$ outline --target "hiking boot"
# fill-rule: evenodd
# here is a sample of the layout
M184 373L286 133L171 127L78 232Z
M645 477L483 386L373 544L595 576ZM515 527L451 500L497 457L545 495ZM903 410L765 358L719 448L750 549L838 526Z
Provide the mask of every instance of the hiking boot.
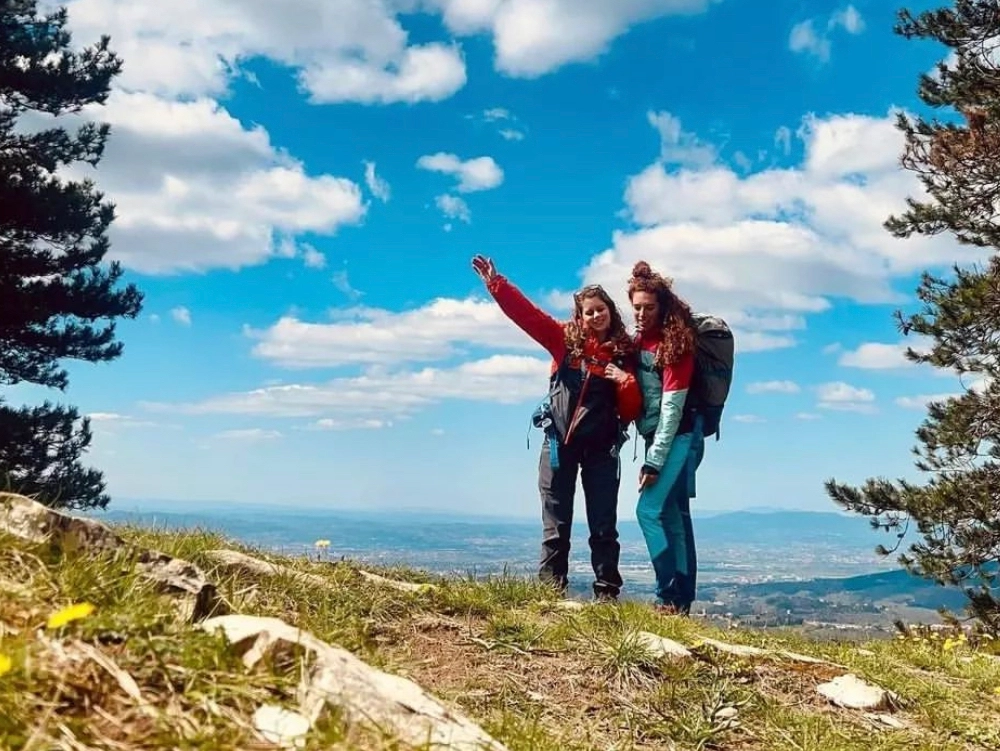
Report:
M595 594L595 602L603 604L617 604L619 601L618 595L607 592L599 592Z
M654 611L662 615L671 616L689 617L690 613L690 605L680 605L672 603L661 603L654 605Z

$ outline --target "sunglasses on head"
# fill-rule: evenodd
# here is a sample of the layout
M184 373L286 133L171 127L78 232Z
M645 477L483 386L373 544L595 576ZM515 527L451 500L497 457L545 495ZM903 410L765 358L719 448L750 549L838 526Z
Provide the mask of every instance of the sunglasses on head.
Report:
M584 287L573 294L574 300L579 301L596 293L605 295L607 294L601 285L597 284L592 284Z

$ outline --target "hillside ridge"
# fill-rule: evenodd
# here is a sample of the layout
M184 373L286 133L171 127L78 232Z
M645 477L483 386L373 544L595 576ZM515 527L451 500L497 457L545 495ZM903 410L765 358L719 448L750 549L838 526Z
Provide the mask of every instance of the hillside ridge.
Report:
M5 748L96 748L523 749L573 751L577 749L986 749L1000 745L1000 665L991 643L972 634L914 631L895 640L867 644L810 642L799 634L724 630L693 619L661 616L643 603L600 604L561 599L537 582L512 576L448 579L406 569L364 569L319 545L315 556L290 558L254 550L208 531L154 532L135 527L114 527L54 512L21 496L0 496L0 586L0 744Z

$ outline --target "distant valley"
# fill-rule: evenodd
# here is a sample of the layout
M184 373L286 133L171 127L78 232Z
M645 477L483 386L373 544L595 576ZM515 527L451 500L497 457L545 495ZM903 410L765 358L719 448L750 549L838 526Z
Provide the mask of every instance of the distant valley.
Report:
M866 520L836 513L756 510L695 515L699 560L699 599L696 610L714 618L760 626L813 625L818 631L860 627L889 634L893 620L936 622L938 607L960 609L965 601L961 592L934 585L900 570L893 558L881 558L874 553L875 545L895 542L893 537L873 531ZM111 522L210 529L251 544L287 553L313 554L316 539L330 539L329 556L354 558L386 565L403 565L447 574L482 575L505 571L533 575L539 542L539 529L536 520L479 517L409 511L361 511L304 509L223 504L180 504L124 501L100 516ZM641 534L634 521L625 520L620 526L625 597L652 599L654 582ZM585 521L575 523L572 557L572 589L581 594L588 592L590 577Z

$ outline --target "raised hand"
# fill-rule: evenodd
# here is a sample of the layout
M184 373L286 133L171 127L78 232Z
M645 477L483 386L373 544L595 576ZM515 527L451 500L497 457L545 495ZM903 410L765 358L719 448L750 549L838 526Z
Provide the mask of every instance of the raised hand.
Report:
M497 271L494 262L490 259L481 255L475 255L472 260L472 266L477 275L482 279L485 284L491 283L497 277Z

